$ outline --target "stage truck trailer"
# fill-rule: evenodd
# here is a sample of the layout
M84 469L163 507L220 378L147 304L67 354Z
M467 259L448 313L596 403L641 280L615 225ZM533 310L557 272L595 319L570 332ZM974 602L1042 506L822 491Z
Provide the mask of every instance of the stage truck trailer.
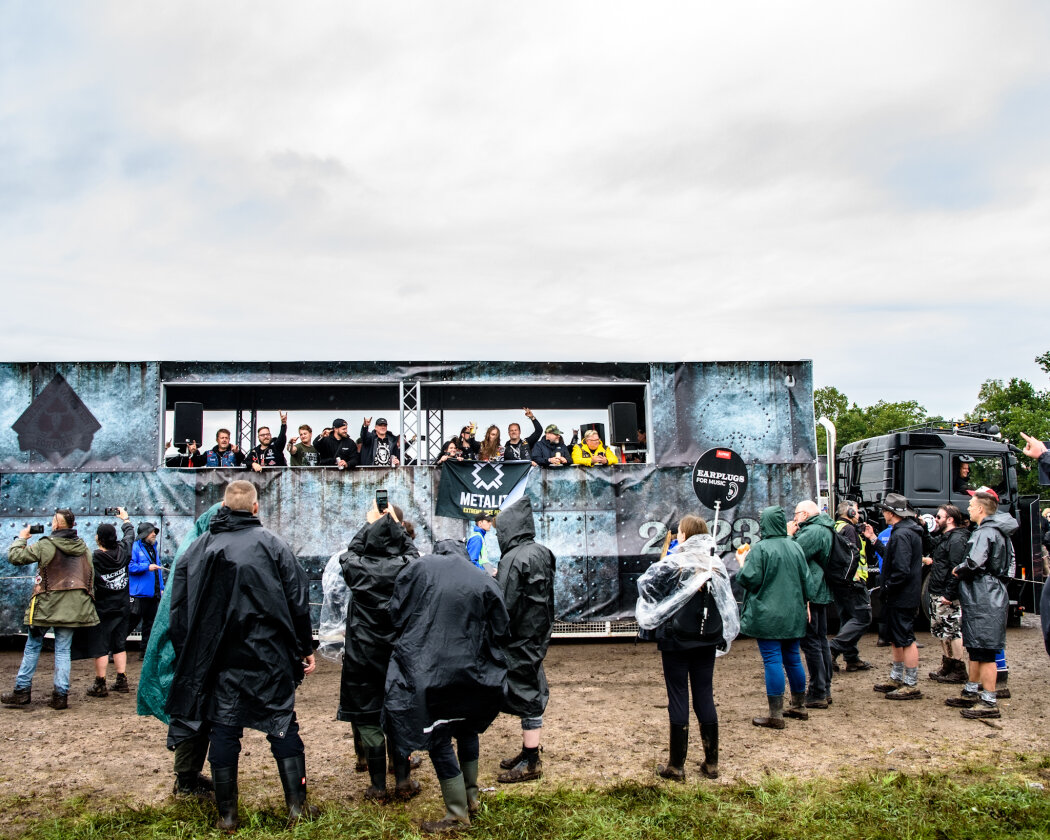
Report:
M107 507L126 506L133 522L151 521L159 526L162 564L168 564L198 515L221 498L224 484L237 477L258 485L262 522L288 541L311 578L315 628L321 599L321 573L330 556L346 547L380 486L416 521L423 552L440 538L464 538L471 523L434 514L442 468L431 466L442 440L458 431L443 428L446 411L468 411L485 426L485 411L533 409L542 423L558 423L560 410L587 411L605 428L604 440L623 446L640 428L648 434L636 462L603 468L532 469L525 488L536 512L537 537L556 554L556 634L574 636L633 635L637 577L658 557L668 526L692 511L713 520L713 511L701 510L690 483L692 463L710 447L728 447L742 455L750 474L745 499L718 519L716 534L723 553L757 534L760 510L775 503L791 510L796 501L817 497L816 444L811 361L599 363L567 362L64 362L0 364L0 532L8 544L26 524L47 524L56 507L68 506L76 513L78 533L90 543ZM272 426L278 409L289 412L290 437L305 410L348 418L353 437L366 409L397 418L413 464L390 469L272 468L259 473L241 469L175 469L164 466L164 445L174 435L166 420L177 403L198 404L209 417L222 416L244 451L254 443L260 412ZM19 634L36 567L10 566L0 558L0 635ZM212 446L215 428L204 428L202 450Z

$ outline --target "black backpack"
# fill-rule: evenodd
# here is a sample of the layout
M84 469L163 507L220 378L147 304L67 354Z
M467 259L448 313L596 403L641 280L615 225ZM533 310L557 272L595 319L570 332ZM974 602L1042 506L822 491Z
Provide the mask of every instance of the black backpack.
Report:
M825 568L825 576L829 586L840 587L847 586L852 583L859 567L861 557L860 550L857 545L845 537L839 530L832 528L832 539L831 548Z
M672 635L680 641L710 645L723 646L723 623L709 581L670 619L670 628Z

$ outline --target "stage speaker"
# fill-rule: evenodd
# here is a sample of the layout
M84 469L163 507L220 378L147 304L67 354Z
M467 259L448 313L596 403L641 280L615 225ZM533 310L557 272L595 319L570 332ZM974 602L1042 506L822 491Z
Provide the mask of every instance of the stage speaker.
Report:
M176 402L174 408L174 418L172 438L173 444L181 451L185 451L185 441L192 440L197 442L199 451L203 449L203 404L195 402Z
M580 442L582 443L583 436L587 431L594 430L598 432L599 436L603 443L608 443L605 436L605 424L600 422L594 422L592 423L584 423L580 428Z
M614 402L609 405L609 411L611 427L611 439L607 442L613 445L623 445L634 441L635 435L638 429L637 405L632 402Z

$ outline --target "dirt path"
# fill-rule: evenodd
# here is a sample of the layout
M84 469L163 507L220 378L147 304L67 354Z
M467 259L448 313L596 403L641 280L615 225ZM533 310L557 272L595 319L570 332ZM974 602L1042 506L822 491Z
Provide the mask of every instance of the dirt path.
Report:
M1001 729L965 720L941 701L959 690L924 679L940 660L931 642L921 652L921 686L927 697L919 702L892 703L870 689L875 678L888 672L888 650L876 648L874 634L862 642L862 655L878 667L872 672L835 675L832 709L812 712L809 723L790 722L784 732L755 728L749 719L765 707L761 663L754 641L742 640L716 665L715 686L721 725L721 783L759 779L769 772L806 778L892 768L910 772L959 768L970 761L988 765L1014 764L1019 753L1035 758L1050 755L1050 666L1035 619L1026 616L1024 628L1009 630L1011 700L1004 701ZM77 795L100 807L164 802L172 788L171 754L164 748L165 728L155 720L136 716L134 695L94 699L83 695L93 679L87 663L74 663L70 709L56 713L44 705L50 690L50 654L43 655L31 707L1 710L4 761L0 762L0 804L10 817L32 818ZM546 660L552 698L546 718L543 785L603 785L628 779L649 782L657 761L666 759L667 726L666 702L658 654L653 645L623 642L594 644L556 644ZM326 801L360 800L368 776L354 773L349 727L334 720L340 666L322 659L317 673L306 680L297 701L313 794ZM279 802L280 788L267 743L259 733L248 732L241 763L242 797L248 802ZM499 758L515 753L520 743L517 722L502 716L482 738L482 786L493 785ZM0 684L10 688L20 660L18 652L0 652ZM699 778L700 746L695 726L686 770L692 780ZM426 761L419 775L429 799L438 795L432 769ZM133 684L137 679L138 661L129 668Z

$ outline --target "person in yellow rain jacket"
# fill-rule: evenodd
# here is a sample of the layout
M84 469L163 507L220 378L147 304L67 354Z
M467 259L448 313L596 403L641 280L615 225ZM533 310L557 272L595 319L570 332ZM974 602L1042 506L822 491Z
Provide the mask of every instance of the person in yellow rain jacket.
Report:
M582 443L575 445L572 450L572 460L574 464L582 466L601 466L618 463L618 459L614 450L604 445L601 440L597 431L592 429L585 432Z

